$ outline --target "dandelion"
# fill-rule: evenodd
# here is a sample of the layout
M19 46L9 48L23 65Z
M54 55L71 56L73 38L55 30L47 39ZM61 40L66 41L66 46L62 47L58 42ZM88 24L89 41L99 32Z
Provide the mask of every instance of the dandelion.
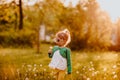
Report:
M92 71L91 67L90 69L89 67L89 71Z
M94 71L96 69L92 68L90 69Z
M7 80L8 79L5 75L5 80Z
M25 65L23 63L22 67L23 69Z
M46 71L46 69L43 70Z
M35 78L37 75L38 74L34 74Z
M33 73L36 69L36 68L35 66L33 69Z
M90 78L85 79L88 80L90 80Z
M38 65L34 64L34 68L35 67Z
M32 67L32 65L27 65L28 67Z
M91 62L90 60L90 64L93 64L92 60Z
M117 75L114 75L113 77L114 79L117 78Z
M53 76L53 78L56 78L56 76Z
M76 74L79 74L79 71L76 71Z
M113 69L117 68L117 65L115 65L114 64Z
M116 72L112 72L112 74L116 74Z
M103 78L106 79L106 77Z
M26 76L25 80L29 80L28 76L27 78Z
M92 72L92 76L95 76L94 72L93 74Z
M44 65L40 64L40 68L41 67Z
M107 71L107 68L104 68L103 70L104 72Z
M17 71L18 75L20 71L18 68Z
M29 68L28 67L28 71L31 71L33 69Z
M97 71L93 73L96 74L94 75L98 74L98 71Z

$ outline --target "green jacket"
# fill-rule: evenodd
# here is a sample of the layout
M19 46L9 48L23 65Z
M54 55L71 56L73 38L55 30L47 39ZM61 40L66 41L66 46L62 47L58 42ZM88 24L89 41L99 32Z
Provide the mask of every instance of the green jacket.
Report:
M48 55L50 59L51 57L52 59L52 55L53 56L55 51L60 50L60 52L61 56L67 59L67 70L68 74L71 74L72 70L71 61L71 50L70 49L65 47L63 48L61 48L57 46L55 46L54 48L53 46L52 53Z

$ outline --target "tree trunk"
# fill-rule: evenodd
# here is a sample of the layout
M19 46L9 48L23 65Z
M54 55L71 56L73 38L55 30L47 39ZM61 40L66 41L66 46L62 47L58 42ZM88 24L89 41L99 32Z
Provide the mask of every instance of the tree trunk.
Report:
M22 0L19 0L19 12L20 16L19 23L19 30L23 29L23 18L22 5Z
M40 53L40 35L39 32L40 34L39 30L40 32L40 27L38 27L37 34L37 53Z

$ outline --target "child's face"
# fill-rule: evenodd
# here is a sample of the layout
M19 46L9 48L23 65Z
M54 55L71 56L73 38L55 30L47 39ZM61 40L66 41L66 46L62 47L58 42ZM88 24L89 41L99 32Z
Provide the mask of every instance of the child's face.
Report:
M62 46L61 47L65 45L66 42L67 41L57 36L55 38L55 42L58 46Z

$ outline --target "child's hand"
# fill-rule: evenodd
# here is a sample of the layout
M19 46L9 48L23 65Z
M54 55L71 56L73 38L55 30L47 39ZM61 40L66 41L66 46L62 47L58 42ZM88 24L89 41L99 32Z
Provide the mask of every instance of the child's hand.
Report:
M50 47L48 51L49 54L53 53L52 52L52 48L54 47Z

